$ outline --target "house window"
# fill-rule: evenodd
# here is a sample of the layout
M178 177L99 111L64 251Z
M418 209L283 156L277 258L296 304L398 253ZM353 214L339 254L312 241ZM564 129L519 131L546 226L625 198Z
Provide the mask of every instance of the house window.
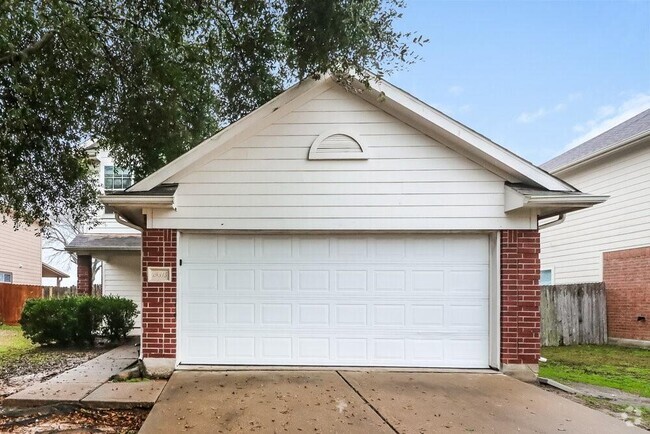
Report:
M104 166L104 189L107 191L124 190L132 184L132 176L130 172L124 169L122 169L116 166Z
M542 285L552 285L553 283L553 270L551 269L542 269L540 275L540 280L539 284Z
M11 283L13 282L13 278L12 273L0 271L0 282L5 283Z

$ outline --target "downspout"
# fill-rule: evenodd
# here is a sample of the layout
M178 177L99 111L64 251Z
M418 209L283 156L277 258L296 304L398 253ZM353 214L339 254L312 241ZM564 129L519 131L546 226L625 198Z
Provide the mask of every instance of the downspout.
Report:
M538 225L538 230L540 230L558 225L564 222L566 217L564 213L563 213L559 215L557 220L543 224L539 226Z
M115 211L114 217L115 219L118 223L128 227L136 230L142 233L144 229L132 223L125 219L119 214Z

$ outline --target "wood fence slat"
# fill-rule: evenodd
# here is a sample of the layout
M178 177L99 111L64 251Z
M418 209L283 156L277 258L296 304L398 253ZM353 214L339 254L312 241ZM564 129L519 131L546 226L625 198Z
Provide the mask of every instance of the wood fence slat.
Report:
M605 291L605 284L601 283L593 283L566 285L553 285L541 287L542 298L541 303L541 345L546 346L585 344L603 344L607 342L606 302Z
M42 287L37 285L24 285L4 283L0 283L0 319L4 324L13 325L18 324L26 300L32 298L40 298L42 295Z

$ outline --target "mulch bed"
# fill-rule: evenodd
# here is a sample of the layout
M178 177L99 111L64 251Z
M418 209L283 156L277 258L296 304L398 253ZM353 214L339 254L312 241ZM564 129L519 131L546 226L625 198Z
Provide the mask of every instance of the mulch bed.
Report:
M82 408L77 405L61 404L62 405L49 406L27 409L17 409L11 410L3 409L0 413L0 432L28 434L37 433L137 433L144 421L149 411L141 409L125 410L99 410Z

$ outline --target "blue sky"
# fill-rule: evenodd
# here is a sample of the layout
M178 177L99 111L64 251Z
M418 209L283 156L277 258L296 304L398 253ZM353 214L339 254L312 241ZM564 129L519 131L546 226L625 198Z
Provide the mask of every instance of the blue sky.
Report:
M623 1L449 1L407 0L403 19L398 25L401 30L414 30L431 40L417 52L424 60L388 78L391 82L536 164L540 164L569 148L650 107L650 0Z

